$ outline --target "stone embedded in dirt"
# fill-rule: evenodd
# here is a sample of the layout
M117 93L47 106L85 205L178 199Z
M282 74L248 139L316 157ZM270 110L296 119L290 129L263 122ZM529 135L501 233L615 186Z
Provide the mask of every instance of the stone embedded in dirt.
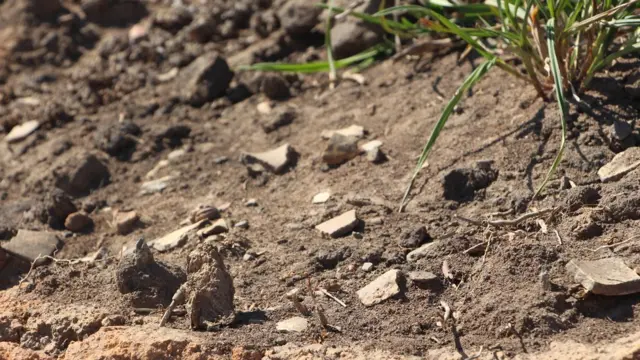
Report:
M386 156L385 155L380 148L382 146L382 142L379 140L373 140L361 146L361 150L366 153L367 160L373 163L380 163L386 160Z
M357 125L351 125L349 127L337 130L326 130L322 132L321 137L324 139L331 139L335 133L345 136L349 136L354 137L358 139L362 139L365 134L364 127Z
M291 95L290 88L289 84L285 78L277 74L268 74L263 76L261 83L260 89L262 93L264 93L267 98L274 100L282 100L290 97Z
M363 305L368 306L372 306L380 303L402 293L405 281L404 275L400 270L392 269L380 276L372 282L360 289L357 293L358 296Z
M370 262L364 262L361 268L364 272L369 272L373 270L373 268L374 264Z
M46 221L49 226L56 229L60 229L64 227L64 222L68 215L77 211L76 207L66 193L59 189L55 188L50 192L48 193L45 200L46 214Z
M246 201L245 206L250 207L257 207L258 205L258 203L256 199L251 198Z
M296 316L285 320L279 321L276 325L276 330L280 332L304 332L308 327L308 320L303 317Z
M620 153L616 154L612 160L598 170L598 176L602 182L616 181L623 177L624 175L637 168L640 167L640 147L631 147Z
M340 165L358 156L359 152L357 144L358 138L351 136L345 136L338 133L335 133L330 139L322 158L326 164L334 166Z
M49 232L44 232L25 230L18 230L17 234L9 241L2 243L2 247L6 252L29 262L33 262L40 255L45 256L49 256L62 247L62 243L56 234Z
M433 274L432 272L422 271L413 271L408 274L408 276L412 283L421 288L432 288L440 285L440 281L437 275Z
M242 220L233 225L235 226L234 227L243 229L247 229L249 228L249 224L248 221L244 220Z
M356 210L350 210L340 215L322 223L316 226L316 229L334 238L340 237L348 234L358 225L359 221L357 217Z
M167 306L171 301L173 295L186 280L186 275L180 268L160 262L155 261L150 249L144 240L140 239L136 244L134 252L124 255L118 265L116 272L117 287L121 294L126 294L131 304L137 307L146 307Z
M209 205L199 204L195 209L190 212L189 218L192 223L196 223L202 220L215 220L220 218L220 214L219 210L215 207Z
M362 151L367 153L371 151L381 147L384 144L379 140L373 140L364 144L360 147Z
M186 6L178 5L163 9L161 9L153 16L153 25L175 34L184 27L190 24L193 19L193 15Z
M209 226L204 227L197 232L200 237L208 237L208 236L221 234L229 231L229 225L225 219L219 219Z
M295 109L291 107L285 107L284 109L280 109L276 111L271 115L262 123L262 127L265 133L269 133L274 131L280 128L291 124L297 118L297 113Z
M287 2L277 13L281 25L287 34L293 37L303 37L309 34L309 33L319 22L318 18L322 11L322 9L307 0L293 0Z
M337 250L329 251L322 251L317 254L315 258L316 262L324 269L328 270L333 269L341 262L351 257L352 253L350 247L343 247Z
M573 274L575 281L579 283L588 291L594 294L610 296L618 296L632 294L640 292L640 276L630 268L619 258L606 258L593 261L584 261L572 260L566 266L567 271Z
M121 160L128 160L135 150L138 142L137 138L142 132L139 126L129 120L121 123L120 122L105 126L96 131L94 138L94 142L97 148Z
M260 153L245 153L241 155L241 162L247 166L257 165L269 171L279 174L285 172L288 167L292 165L296 154L294 149L288 144L285 144L275 149Z
M366 24L350 21L336 23L331 29L331 38L333 50L336 59L340 59L355 55L372 47L383 40L382 36L377 32L373 30Z
M130 211L124 212L114 211L113 217L117 233L121 235L125 235L131 233L134 229L139 220L139 215L134 211Z
M221 256L215 246L206 242L197 245L196 249L189 254L187 261L187 281L183 287L187 290L186 303L187 312L190 318L191 328L196 329L207 329L209 325L228 324L232 322L235 317L235 312L233 300L235 292L231 276L228 272Z
M156 80L161 83L168 82L176 78L179 73L179 68L175 67L162 74L158 74L156 77Z
M227 89L233 77L233 73L230 69L225 59L215 53L207 53L198 58L180 72L180 77L176 83L176 88L182 100L194 106L201 106L201 105L223 95Z
M328 192L321 192L313 196L312 203L315 204L322 204L327 202L331 196L332 195Z
M84 212L76 212L69 215L66 219L64 224L65 228L73 232L80 232L84 230L93 224L93 220Z
M149 246L161 252L170 250L177 247L184 245L188 239L188 233L193 230L198 229L204 225L207 221L202 221L197 223L186 226L174 231L159 238L153 240L149 242Z
M87 21L96 23L103 26L111 26L122 27L137 22L149 14L144 2L132 1L91 0L83 0L81 3L81 10L86 16Z
M398 242L401 247L405 248L414 249L429 241L433 240L424 226L420 226L411 230L405 230L401 235L401 237Z
M141 186L140 195L148 195L161 192L168 187L169 183L175 178L169 175L162 178L150 181L144 182Z
M4 140L10 143L19 141L24 139L30 135L38 129L40 125L39 121L35 120L31 120L33 121L28 121L22 124L14 126L6 136Z
M377 164L384 162L387 159L385 155L380 148L376 148L376 149L370 151L366 153L367 160L372 163Z
M110 182L110 172L104 162L99 159L96 155L90 154L85 154L70 160L67 164L67 169L57 172L56 186L61 189L74 196L82 196L87 195L92 191L106 185Z
M452 170L444 176L442 181L444 190L444 199L460 202L468 201L473 199L476 190L484 189L497 179L498 171L486 166L477 166L473 168L461 168Z
M411 262L409 263L415 262L427 256L432 250L432 249L437 242L431 242L423 245L417 249L414 250L408 253L406 257L407 262Z
M601 197L599 190L595 187L589 186L580 186L569 189L565 198L564 203L567 210L573 212L578 210L582 207L586 205L593 205L597 204Z
M264 101L260 103L256 107L258 112L265 115L269 114L273 111L273 107L269 101Z

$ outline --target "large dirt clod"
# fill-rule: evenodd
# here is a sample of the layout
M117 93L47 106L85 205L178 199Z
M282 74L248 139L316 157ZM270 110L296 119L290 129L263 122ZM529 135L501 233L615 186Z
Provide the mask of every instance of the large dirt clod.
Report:
M211 325L232 322L235 313L233 300L235 292L232 279L226 268L221 256L216 248L212 244L202 243L188 256L187 269L188 278L185 287L187 292L186 305L193 329L205 329Z
M122 294L128 294L129 300L134 306L141 307L155 307L159 305L166 306L170 303L173 295L184 281L186 280L186 276L182 270L174 266L155 261L152 253L145 241L141 239L137 242L134 252L125 256L120 263L116 273L116 277L118 289Z

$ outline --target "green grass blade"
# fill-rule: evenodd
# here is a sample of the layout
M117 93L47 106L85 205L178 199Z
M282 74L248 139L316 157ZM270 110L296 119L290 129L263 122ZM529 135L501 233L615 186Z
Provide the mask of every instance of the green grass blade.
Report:
M591 17L576 23L575 23L565 31L572 32L581 30L595 23L602 21L631 6L632 5L637 4L640 0L631 0L631 1L623 3L600 13Z
M496 57L483 63L478 67L468 76L460 87L456 91L452 99L447 104L431 134L425 146L419 159L409 184L402 199L400 206L400 213L403 209L407 198L412 188L416 178L419 173L441 132L452 113L455 107L460 101L465 93L469 89L475 84L492 68L496 61Z
M337 78L337 72L334 58L333 54L331 36L331 27L333 16L333 8L334 0L329 0L329 8L325 28L325 46L327 53L327 60L329 67L329 79L331 87L333 87Z
M241 66L236 70L247 71L264 71L285 72L308 73L312 73L325 72L330 70L330 66L328 61L316 61L318 62L313 62L301 64L277 63L259 63L251 65ZM388 44L382 44L359 54L346 58L335 61L334 64L337 69L343 68L362 61L373 58L381 54L388 52Z
M562 136L559 150L550 169L549 170L543 182L536 191L533 197L535 199L546 186L548 182L555 172L561 161L565 150L566 134L566 120L568 117L568 112L564 96L563 85L563 81L555 49L555 19L551 18L548 21L546 26L547 42L551 67L551 71L553 76L555 87L555 92L560 111L561 119L561 126Z

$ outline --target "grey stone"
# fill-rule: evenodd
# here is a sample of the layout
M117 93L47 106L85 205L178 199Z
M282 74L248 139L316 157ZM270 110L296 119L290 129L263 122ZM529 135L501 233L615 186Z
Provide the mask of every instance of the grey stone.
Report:
M158 179L145 182L141 186L140 195L148 195L161 192L169 186L169 182L175 178L172 176L165 176L165 177Z
M200 106L207 102L223 95L227 89L233 77L233 74L224 58L215 53L209 53L201 56L195 60L183 70L180 73L180 79L176 82L177 90L182 100L196 106Z
M40 255L45 256L49 256L62 247L62 243L56 234L49 232L44 232L25 230L18 230L17 234L10 241L3 243L2 247L6 252L29 262L33 262Z
M361 302L366 306L372 306L378 304L402 293L405 281L404 276L400 270L392 269L382 275L358 291L357 294Z
M566 266L566 270L574 276L574 280L584 286L586 290L598 295L617 296L637 293L640 292L640 277L635 271L630 268L619 258L606 258L593 261L584 261L572 260Z
M229 225L225 219L218 219L212 224L201 229L197 234L201 237L208 237L208 236L221 234L229 231Z
M640 167L640 147L632 147L620 153L616 154L612 160L598 170L598 175L601 181L604 182L614 181L618 180L628 173L637 168Z
M358 22L348 21L337 23L331 30L331 37L334 54L337 59L340 59L354 55L366 50L379 43L382 39L381 33L373 30L371 26Z
M413 249L417 248L426 242L432 240L431 236L427 232L426 228L423 226L419 226L413 229L403 231L400 238L399 243L401 247Z
M280 321L276 325L276 330L280 332L304 332L308 327L308 320L303 317L293 317L288 319Z
M278 11L278 15L282 27L286 33L294 37L307 35L319 22L318 18L322 11L322 9L318 7L312 2L305 0L293 0L288 2Z
M437 242L432 242L423 245L417 249L414 250L407 254L406 258L408 263L409 262L415 262L427 256L431 251L434 246Z
M423 271L413 271L408 274L408 276L412 283L421 288L429 288L439 286L440 282L439 277L431 272Z
M248 221L244 220L242 220L233 225L235 226L234 227L243 229L247 229L249 228L249 224Z
M349 233L358 225L359 221L356 214L356 210L351 210L320 224L316 226L316 229L331 236L335 238L345 235Z
M328 201L330 197L331 196L329 192L322 192L315 195L314 196L312 200L312 203L315 204L322 204Z

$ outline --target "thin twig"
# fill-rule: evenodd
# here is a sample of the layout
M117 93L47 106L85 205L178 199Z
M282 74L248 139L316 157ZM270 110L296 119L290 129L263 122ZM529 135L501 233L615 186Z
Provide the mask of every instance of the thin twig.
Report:
M326 296L332 299L342 306L346 308L347 306L344 302L335 296L330 293L325 289L323 288L321 288L318 290Z
M559 233L556 229L553 229L554 232L558 241L559 245L563 245L563 242L561 237Z
M631 238L620 242L608 245L604 245L599 247L595 249L590 249L590 251L595 252L596 252L603 249L610 248L627 243L632 241L636 239L640 236L635 236Z
M321 326L326 329L330 328L329 327L327 319L324 313L324 310L322 306L316 301L315 294L311 285L311 283L310 279L307 279L307 284L312 300L313 301L317 316Z
M334 17L337 21L348 16L355 10L355 8L359 6L364 3L364 0L357 0L353 2L342 12L343 13L338 14Z
M544 215L554 211L556 209L550 208L524 214L514 219L496 220L489 220L481 221L465 217L455 213L455 217L460 220L470 223L474 225L481 226L485 224L495 227L513 226L518 224L526 220L536 218Z

